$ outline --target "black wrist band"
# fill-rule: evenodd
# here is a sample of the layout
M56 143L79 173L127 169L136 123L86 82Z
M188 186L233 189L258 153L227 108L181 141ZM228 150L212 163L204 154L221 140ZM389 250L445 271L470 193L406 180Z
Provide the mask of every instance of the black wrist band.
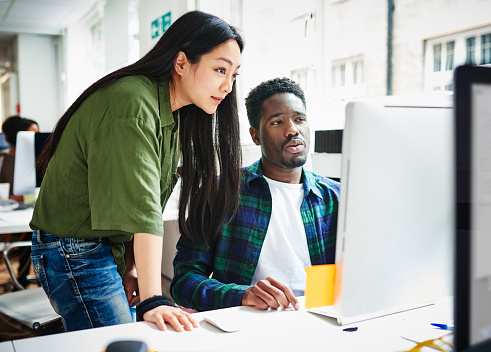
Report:
M155 308L159 306L164 305L173 306L165 296L161 295L162 296L154 296L147 299L142 302L139 303L136 307L136 313L137 321L143 321L143 316L146 312Z

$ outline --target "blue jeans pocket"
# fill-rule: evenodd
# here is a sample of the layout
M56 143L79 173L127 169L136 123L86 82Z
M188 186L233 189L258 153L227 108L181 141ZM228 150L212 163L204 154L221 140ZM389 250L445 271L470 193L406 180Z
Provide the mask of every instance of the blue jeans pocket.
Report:
M44 257L41 253L41 255L31 255L31 257L33 268L34 273L41 286L42 286L47 295L49 296L50 291L46 273L44 263Z
M90 238L86 239L66 238L60 238L47 234L43 234L39 238L34 234L32 242L32 257L35 273L55 309L63 318L65 329L69 331L132 322L130 311L122 283L122 279L117 270L108 240L104 238Z
M68 238L61 241L61 246L65 254L66 255L72 258L80 257L84 256L88 256L97 251L102 247L103 239L101 238L86 238L82 239L76 238Z

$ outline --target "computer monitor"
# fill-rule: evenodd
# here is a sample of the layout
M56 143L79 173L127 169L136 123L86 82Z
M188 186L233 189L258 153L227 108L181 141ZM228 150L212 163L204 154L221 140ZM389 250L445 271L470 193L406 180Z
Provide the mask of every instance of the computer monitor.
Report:
M389 97L351 102L347 104L345 129L343 133L341 187L337 233L334 306L343 317L376 316L393 313L434 303L440 298L453 296L453 140L452 136L453 118L451 95L432 95L427 96L407 97Z
M490 141L491 131L491 67L460 66L455 69L454 76L454 91L456 146L455 150L456 166L456 250L455 255L456 261L454 321L455 327L454 336L454 344L457 351L491 351L491 259L490 255L491 243L491 145Z
M42 179L40 170L36 166L35 160L40 153L46 143L50 133L36 133L32 131L22 131L17 133L16 150L14 165L13 194L18 196L36 193L36 188L40 187Z

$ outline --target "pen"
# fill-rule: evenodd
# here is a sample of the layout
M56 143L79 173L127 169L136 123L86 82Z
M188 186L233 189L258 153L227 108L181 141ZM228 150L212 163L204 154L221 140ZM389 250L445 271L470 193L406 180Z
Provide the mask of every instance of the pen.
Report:
M445 330L453 330L454 326L452 325L437 323L431 323L431 325L440 329Z
M358 329L358 327L349 327L344 329L343 330L343 331L352 332L357 331Z

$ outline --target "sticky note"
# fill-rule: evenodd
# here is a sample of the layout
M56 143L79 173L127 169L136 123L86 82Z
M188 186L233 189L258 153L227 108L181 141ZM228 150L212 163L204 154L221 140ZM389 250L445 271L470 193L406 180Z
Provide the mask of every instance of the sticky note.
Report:
M310 308L331 305L333 304L334 285L335 273L335 264L328 264L326 265L316 265L305 268L307 276L306 279L306 286L305 293L306 299L305 308Z
M30 205L35 204L36 199L35 194L26 194L23 196L23 200L24 204Z

